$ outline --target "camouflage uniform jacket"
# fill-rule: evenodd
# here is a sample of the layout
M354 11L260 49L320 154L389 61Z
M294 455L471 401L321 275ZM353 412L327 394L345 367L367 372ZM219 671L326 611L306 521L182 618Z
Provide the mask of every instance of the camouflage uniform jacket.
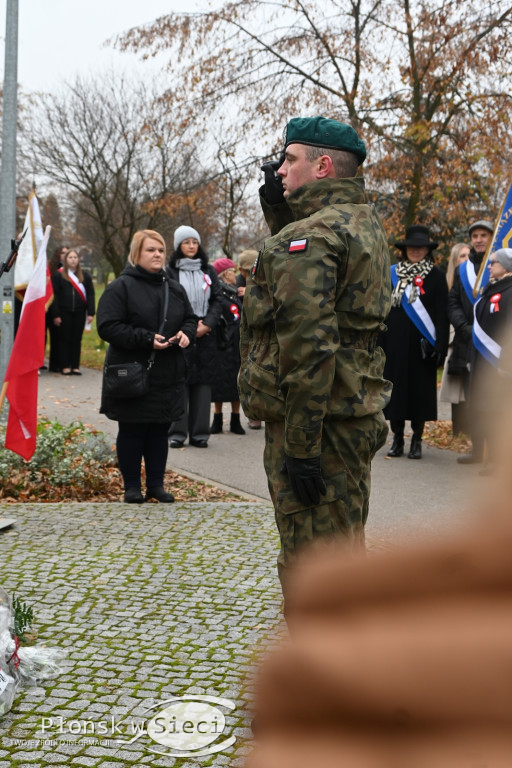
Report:
M375 208L365 202L364 179L357 178L325 179L303 185L288 196L285 217L290 222L290 209L294 219L265 242L247 282L241 329L241 363L239 386L243 408L248 418L285 422L285 451L298 459L321 454L323 419L336 420L343 424L346 420L379 413L389 401L391 386L383 377L384 353L376 344L377 335L389 311L391 290L389 254L385 232ZM266 217L276 231L275 208ZM296 242L306 239L305 245Z

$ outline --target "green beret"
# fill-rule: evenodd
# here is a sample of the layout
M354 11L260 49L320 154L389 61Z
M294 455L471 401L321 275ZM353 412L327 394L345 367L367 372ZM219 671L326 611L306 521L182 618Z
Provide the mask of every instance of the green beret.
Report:
M363 163L366 157L366 148L364 143L358 136L356 132L351 126L332 119L317 116L306 118L293 118L288 122L285 133L285 148L290 144L297 143L347 151L356 155L359 165Z

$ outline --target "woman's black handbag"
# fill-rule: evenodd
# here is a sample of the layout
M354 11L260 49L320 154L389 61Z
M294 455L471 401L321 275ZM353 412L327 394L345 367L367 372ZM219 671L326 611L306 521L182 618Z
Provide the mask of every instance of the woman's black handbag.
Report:
M150 370L155 360L156 350L153 348L147 363L133 362L114 364L105 363L103 378L103 395L118 399L128 399L141 397L148 393L149 387ZM166 281L164 281L164 304L162 321L158 333L162 333L165 323L167 312L169 295Z
M135 362L116 364L109 364L105 365L103 380L103 391L106 396L118 399L135 398L145 395L149 390L149 371L153 361L151 360L146 364Z

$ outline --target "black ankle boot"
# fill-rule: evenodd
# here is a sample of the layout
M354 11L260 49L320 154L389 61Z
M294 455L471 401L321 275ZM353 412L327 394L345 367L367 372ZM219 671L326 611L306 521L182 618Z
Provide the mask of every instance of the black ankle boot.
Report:
M408 454L408 459L422 459L422 443L421 438L417 437L413 435L411 442L410 450Z
M210 434L215 434L222 433L223 421L223 416L222 412L220 413L214 413L213 421L210 430Z
M403 455L404 447L404 440L403 435L396 435L395 433L393 440L391 448L386 455L389 457L399 457Z
M166 492L163 486L156 486L158 487L147 488L145 500L155 499L162 503L172 503L175 501L174 496L170 493Z
M132 487L125 490L124 497L124 503L135 503L140 504L144 502L144 499L141 493L140 488Z
M241 435L247 434L245 430L241 425L240 420L240 414L231 413L230 430L233 433Z

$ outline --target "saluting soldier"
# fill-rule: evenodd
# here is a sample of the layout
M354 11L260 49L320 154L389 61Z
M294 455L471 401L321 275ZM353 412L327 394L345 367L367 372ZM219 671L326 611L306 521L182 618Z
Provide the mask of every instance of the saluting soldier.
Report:
M390 398L391 384L383 378L384 355L376 339L390 308L390 262L386 236L376 209L366 202L363 177L356 175L366 156L366 147L353 128L330 118L293 118L286 127L284 154L279 163L265 164L265 184L260 191L262 206L272 236L266 240L248 279L244 303L241 334L242 361L239 382L242 406L248 418L266 422L264 462L281 542L278 569L285 600L287 575L301 547L318 539L343 537L354 547L364 546L364 527L367 518L370 487L370 463L376 451L384 444L388 431L382 411Z

